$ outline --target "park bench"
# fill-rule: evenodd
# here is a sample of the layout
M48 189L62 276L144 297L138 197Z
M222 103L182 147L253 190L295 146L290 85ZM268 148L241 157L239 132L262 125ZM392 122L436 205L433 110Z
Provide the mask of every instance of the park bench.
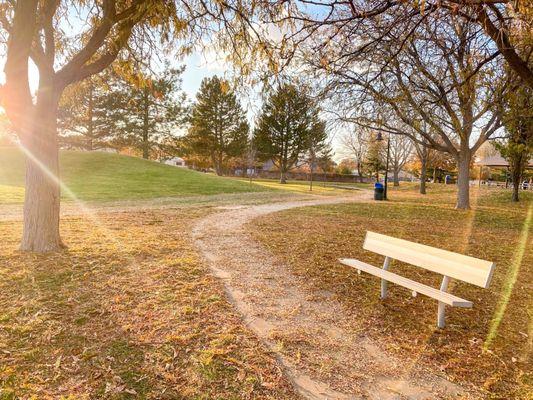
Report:
M359 274L363 271L381 278L381 299L387 298L387 282L391 282L411 290L414 297L419 293L430 297L438 301L438 307L437 326L443 329L445 325L445 306L471 308L473 303L447 292L449 284L451 279L456 279L485 288L489 286L495 266L492 262L400 239L368 231L363 245L363 249L385 256L383 267L379 268L355 259L339 259L342 264L355 268ZM442 283L439 289L412 280L389 271L390 264L393 259L413 265L443 275Z

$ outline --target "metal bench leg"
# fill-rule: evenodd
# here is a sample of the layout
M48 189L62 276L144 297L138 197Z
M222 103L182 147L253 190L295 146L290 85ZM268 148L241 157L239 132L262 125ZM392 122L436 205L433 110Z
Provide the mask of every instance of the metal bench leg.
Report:
M387 296L387 281L383 279L381 279L381 296L380 294L381 299L385 299ZM388 270L389 268L391 258L389 257L385 257L384 263L383 266L383 270Z
M438 301L438 310L437 327L441 329L445 327L445 308L446 304L442 302ZM446 292L448 288L448 286L450 279L448 276L444 276L441 285L440 289L441 291Z
M438 304L438 313L437 324L438 328L442 328L441 329L445 327L445 303L439 301Z

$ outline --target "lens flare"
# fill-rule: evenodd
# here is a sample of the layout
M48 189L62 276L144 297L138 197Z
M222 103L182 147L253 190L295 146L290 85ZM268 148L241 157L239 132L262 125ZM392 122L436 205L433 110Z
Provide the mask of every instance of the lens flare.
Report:
M116 245L121 245L122 243L116 237L111 230L106 227L90 207L86 206L84 202L80 200L70 188L57 176L48 168L29 150L20 142L12 140L12 141L23 153L29 162L31 162L38 166L48 177L60 186L62 192L66 194L74 203L79 210L84 215L101 230L103 231L104 235Z
M506 277L501 297L491 322L488 334L483 347L484 350L488 350L497 334L500 325L508 304L515 285L525 252L528 243L531 221L533 213L533 203L530 203L528 209L527 215L523 224L518 245L509 270Z

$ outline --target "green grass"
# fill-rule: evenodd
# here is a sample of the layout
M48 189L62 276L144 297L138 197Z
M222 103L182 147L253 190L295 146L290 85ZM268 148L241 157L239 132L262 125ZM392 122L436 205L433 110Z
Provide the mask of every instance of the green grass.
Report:
M163 197L185 197L189 196L268 191L270 188L233 179L224 178L127 156L97 152L60 151L60 173L62 181L68 190L62 190L62 197L67 200L72 198L68 191L80 200L89 201L107 201L127 199L143 199ZM20 151L11 147L0 147L0 204L23 202L24 196L24 157Z
M323 182L314 181L312 191L310 191L309 182L307 181L299 181L293 180L289 181L285 184L280 184L278 180L268 179L254 179L253 182L258 185L268 189L275 189L288 191L296 193L306 194L327 195L344 195L348 194L352 191L348 189L342 189L341 186L352 188L368 189L372 187L372 184L358 183L348 183L326 182L325 186ZM248 182L248 180L242 179L237 179L242 182Z

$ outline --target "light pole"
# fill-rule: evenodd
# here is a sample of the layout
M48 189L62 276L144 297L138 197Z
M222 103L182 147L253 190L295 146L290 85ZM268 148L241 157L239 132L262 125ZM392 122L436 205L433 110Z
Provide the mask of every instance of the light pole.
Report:
M387 196L388 176L389 163L390 153L390 133L387 137L387 149L386 164L385 168L384 187L384 200L387 200ZM378 132L376 139L376 141L383 141L384 139L381 132Z

